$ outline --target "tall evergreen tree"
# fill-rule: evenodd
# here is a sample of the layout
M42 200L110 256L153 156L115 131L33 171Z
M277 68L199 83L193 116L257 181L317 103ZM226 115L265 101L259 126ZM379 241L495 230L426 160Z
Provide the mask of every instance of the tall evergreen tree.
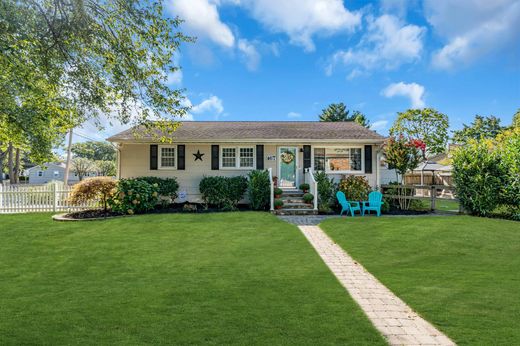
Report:
M352 120L348 117L350 111L346 109L346 105L343 103L331 103L327 108L323 109L321 115L319 115L319 120L323 122L331 122L348 121Z

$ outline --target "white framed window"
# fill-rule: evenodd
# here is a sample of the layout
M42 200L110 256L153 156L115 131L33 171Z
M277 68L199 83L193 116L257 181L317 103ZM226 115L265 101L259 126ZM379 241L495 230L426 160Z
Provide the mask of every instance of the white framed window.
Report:
M54 171L53 173L54 177L59 177L60 173L59 175L59 171Z
M222 156L221 154L222 159L221 164L222 168L236 168L236 161L237 163L236 156L236 148L231 148L225 147L227 148L222 148Z
M239 164L240 168L254 168L254 148L250 147L246 147L244 148L240 148L240 160Z
M174 169L175 167L175 146L166 146L161 145L158 149L158 168L161 169Z
M324 169L328 173L359 173L363 171L363 152L362 147L327 147L323 148L315 148L314 162L316 170Z
M42 177L43 175L43 171L38 171L37 175L39 176L37 177Z
M221 147L221 160L220 164L222 169L254 169L255 155L254 147Z

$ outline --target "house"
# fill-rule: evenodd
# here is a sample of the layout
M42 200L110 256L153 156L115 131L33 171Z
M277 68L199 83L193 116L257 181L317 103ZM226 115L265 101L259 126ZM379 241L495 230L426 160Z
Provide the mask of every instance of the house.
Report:
M57 162L55 163L47 163L40 165L34 166L25 170L25 174L28 178L30 184L43 184L47 183L51 181L63 181L64 177L65 169L65 163ZM79 177L71 170L69 173L68 184L73 184L79 181ZM96 172L92 172L87 175L90 176L95 176Z
M365 176L372 187L380 185L380 171L383 167L379 163L384 137L354 122L308 122L266 121L212 122L187 121L181 123L173 135L171 143L159 143L157 135L151 135L140 128L132 128L110 137L108 141L116 143L118 147L118 178L125 178L143 176L176 177L179 183L179 201L200 202L199 183L204 176L224 176L245 175L250 171L256 169L271 169L272 175L277 177L278 185L283 188L293 188L304 182L307 170L324 171L338 181L345 175L351 174Z

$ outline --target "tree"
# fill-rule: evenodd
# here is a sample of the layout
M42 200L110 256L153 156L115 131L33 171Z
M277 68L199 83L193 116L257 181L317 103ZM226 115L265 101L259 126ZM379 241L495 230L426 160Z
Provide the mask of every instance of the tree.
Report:
M346 109L346 105L343 103L332 103L326 108L322 110L322 114L319 116L319 120L323 122L336 122L353 121L363 126L368 128L370 123L368 119L364 114L359 111L353 111L352 115L349 115L350 111Z
M91 172L95 170L95 164L90 160L85 158L79 157L72 159L72 164L71 166L72 170L78 177L80 181Z
M353 121L367 128L371 127L370 126L370 122L366 116L362 113L361 112L356 110L356 111L353 112L352 117Z
M520 108L519 108L513 117L512 126L514 128L520 128Z
M445 152L447 146L449 121L447 116L432 108L426 108L422 109L410 109L405 112L400 112L389 132L391 136L398 136L402 135L410 139L419 139L425 143L427 155L435 155Z
M453 141L460 144L464 144L469 142L471 140L494 139L504 128L500 124L500 119L494 116L489 116L485 117L478 115L476 115L471 125L464 124L462 130L453 131Z
M390 137L384 145L384 154L389 167L392 167L400 175L402 184L404 177L404 174L417 168L422 159L421 147L421 143L417 142L417 140L409 140L402 136L396 137Z
M104 210L106 216L108 200L113 197L114 194L117 187L117 181L107 177L96 177L83 180L82 182L75 184L71 192L70 200L72 204L77 205L98 200L99 200Z
M116 168L115 161L100 160L96 160L98 161L95 161L95 167L97 172L99 176L115 176L116 174Z
M323 122L327 121L328 122L349 121L348 115L350 111L346 109L346 105L343 103L332 103L326 108L322 110L322 114L319 116L319 120Z
M421 150L425 144L419 140L410 140L401 135L398 138L390 137L384 145L384 154L389 167L394 168L399 179L400 175L400 184L402 185L406 173L417 168L423 157ZM411 204L410 189L403 187L397 187L395 188L398 198L399 207L403 210L408 210Z
M52 147L61 141L66 131L90 118L96 119L101 115L118 120L125 124L142 125L155 134L157 127L164 136L175 129L175 124L165 120L183 116L188 108L182 106L182 90L170 90L167 84L168 74L179 70L173 63L173 58L181 42L192 41L178 30L181 20L168 18L163 14L163 1L128 1L64 0L49 1L43 0L3 0L0 5L0 69L2 76L0 83L0 143L11 143L17 148L30 147L34 161L44 161L50 154ZM159 119L152 123L150 119Z
M110 143L101 141L88 141L86 142L76 143L72 144L71 150L75 157L81 157L89 159L95 161L103 160L104 161L116 161L116 150Z

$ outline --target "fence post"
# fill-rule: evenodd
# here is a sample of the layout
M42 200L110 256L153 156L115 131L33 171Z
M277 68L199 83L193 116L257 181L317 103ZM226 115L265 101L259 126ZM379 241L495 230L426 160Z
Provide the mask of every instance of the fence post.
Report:
M3 206L3 185L0 181L0 213L2 212ZM4 173L0 172L0 179L2 179L2 174Z
M436 189L435 185L432 185L430 188L431 206L431 211L434 211L435 209L436 190Z
M58 203L57 192L57 183L55 182L50 186L52 187L51 192L52 190L53 206L53 212L56 212L57 210Z

